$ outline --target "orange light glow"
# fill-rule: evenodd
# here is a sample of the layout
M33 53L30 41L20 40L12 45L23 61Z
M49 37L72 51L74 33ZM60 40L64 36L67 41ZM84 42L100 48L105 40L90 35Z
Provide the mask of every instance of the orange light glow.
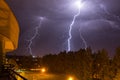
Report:
M41 71L43 73L47 70L44 68L42 68Z
M74 80L73 77L69 76L71 77L68 77L68 80Z

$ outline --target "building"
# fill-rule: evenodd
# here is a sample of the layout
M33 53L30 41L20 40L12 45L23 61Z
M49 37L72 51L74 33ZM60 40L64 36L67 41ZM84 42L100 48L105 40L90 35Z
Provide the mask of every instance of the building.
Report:
M4 62L4 59L7 52L12 51L16 49L18 45L19 30L19 26L15 16L14 15L9 7L6 3L5 0L0 0L0 64L1 66Z

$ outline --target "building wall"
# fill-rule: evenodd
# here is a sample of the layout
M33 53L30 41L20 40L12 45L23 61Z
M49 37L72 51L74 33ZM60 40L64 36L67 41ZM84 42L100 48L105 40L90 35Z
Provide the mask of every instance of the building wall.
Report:
M9 7L4 0L0 0L0 39L3 43L4 46L3 49L5 53L16 49L18 45L19 31L19 26L15 16L13 14Z

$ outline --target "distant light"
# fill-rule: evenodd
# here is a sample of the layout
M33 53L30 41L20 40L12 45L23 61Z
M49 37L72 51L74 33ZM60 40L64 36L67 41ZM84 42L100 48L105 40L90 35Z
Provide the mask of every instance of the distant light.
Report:
M29 69L32 71L40 71L42 69Z
M36 56L31 56L34 58L36 58Z
M45 73L46 71L45 67L44 69L43 67L41 70L42 73Z
M17 72L23 72L23 71L19 69L17 70L15 71Z
M74 80L73 77L69 76L71 77L68 77L68 80Z

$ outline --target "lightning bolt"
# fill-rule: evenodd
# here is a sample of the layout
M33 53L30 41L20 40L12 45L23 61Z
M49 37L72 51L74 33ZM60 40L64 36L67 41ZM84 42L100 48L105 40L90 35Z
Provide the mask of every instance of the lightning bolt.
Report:
M67 51L70 51L71 49L71 45L72 33L72 29L76 19L80 14L80 10L83 5L82 1L83 2L82 0L78 1L77 0L78 11L74 16L72 21L69 27L69 37L67 41L68 41L68 47ZM80 36L83 41L85 45L86 48L86 44L87 45L85 40L83 36L82 35L81 33Z
M71 45L72 33L72 29L76 19L80 14L80 10L83 5L84 5L83 0L81 0L77 2L78 10L78 11L74 16L72 21L69 27L69 37L67 41L68 41L68 47L67 51L71 51ZM82 40L85 46L85 48L87 48L87 44L83 36L82 35L81 31L80 33L80 37ZM80 31L80 30L79 29L79 31Z
M81 32L81 29L79 27L80 36L84 44L84 48L86 49L87 47L87 43L83 36Z
M68 50L66 51L70 51L71 49L71 45L72 33L71 32L76 19L80 14L80 7L78 13L74 15L73 19L69 27L69 32L68 45Z
M120 21L120 17L110 13L106 7L104 6L106 5L101 4L99 5L102 10L109 16L116 20L117 20L118 24ZM108 23L114 28L116 28L120 30L119 24L118 26L115 22L116 21L112 21L107 19L101 19L104 21Z
M35 32L33 36L28 40L29 42L28 48L29 50L30 56L31 54L34 58L33 54L31 46L32 46L33 41L36 37L38 34L39 28L40 28L42 23L43 17L40 17L40 21L39 25L35 27Z

